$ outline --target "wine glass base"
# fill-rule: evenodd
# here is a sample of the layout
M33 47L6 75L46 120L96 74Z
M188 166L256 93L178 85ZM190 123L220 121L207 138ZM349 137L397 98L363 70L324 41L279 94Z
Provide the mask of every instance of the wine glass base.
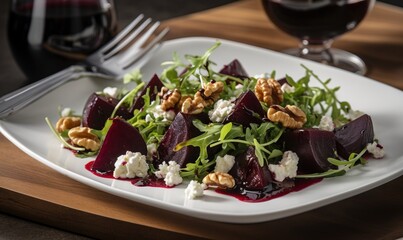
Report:
M330 49L329 51L334 61L328 62L324 62L317 58L314 58L310 55L306 55L302 54L301 49L297 48L292 49L288 49L283 51L284 53L302 58L311 60L322 63L342 69L361 75L365 75L367 71L366 65L362 59L356 55L346 51L338 49Z

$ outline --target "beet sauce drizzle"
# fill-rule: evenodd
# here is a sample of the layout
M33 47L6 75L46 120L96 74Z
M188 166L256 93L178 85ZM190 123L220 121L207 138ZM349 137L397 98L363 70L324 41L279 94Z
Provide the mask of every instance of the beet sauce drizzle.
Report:
M292 186L284 187L280 187L274 184L268 185L264 190L260 191L246 190L241 187L237 187L229 190L225 189L216 189L215 192L226 195L234 197L241 201L246 202L263 202L271 200L285 195L292 192L296 192L306 188L323 180L320 178L316 179L296 179L293 181L291 181ZM94 161L90 161L85 165L85 169L97 176L104 178L114 179L118 180L129 181L136 187L151 187L168 188L172 188L175 186L167 186L163 179L159 179L155 177L151 177L130 179L118 178L119 179L114 178L112 172L102 173L95 171L91 169Z

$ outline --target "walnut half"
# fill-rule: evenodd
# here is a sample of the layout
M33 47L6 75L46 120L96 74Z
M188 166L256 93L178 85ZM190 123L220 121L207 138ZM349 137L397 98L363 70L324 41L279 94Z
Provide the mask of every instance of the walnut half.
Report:
M302 127L305 123L307 121L306 114L298 107L294 105L287 105L285 108L279 105L272 105L269 109L267 113L267 118L273 122L280 123L285 127L295 129L302 128Z
M224 88L224 86L223 82L210 81L210 82L206 84L203 88L196 92L193 98L194 99L188 98L183 102L181 109L182 112L192 114L197 114L203 111L204 108L212 105L219 99L220 95Z
M162 97L161 108L162 110L167 111L171 109L174 109L181 99L181 92L177 89L176 88L173 90L168 90L168 88L164 87L161 89L160 96Z
M56 124L56 128L57 132L61 133L62 132L81 125L81 119L78 117L72 117L68 116L70 117L62 117L58 120Z
M208 186L210 186L222 188L233 188L235 185L235 181L233 177L229 174L227 173L217 172L216 172L208 174L205 178L204 176L203 183L206 184Z
M97 151L100 147L100 140L95 134L91 133L91 129L87 127L76 127L69 130L68 135L71 141L76 145L83 147L88 150L95 151Z
M264 102L269 106L273 105L274 104L280 104L283 100L283 90L282 92L280 83L275 80L271 78L267 79L263 78L259 78L255 86L255 94L259 101Z

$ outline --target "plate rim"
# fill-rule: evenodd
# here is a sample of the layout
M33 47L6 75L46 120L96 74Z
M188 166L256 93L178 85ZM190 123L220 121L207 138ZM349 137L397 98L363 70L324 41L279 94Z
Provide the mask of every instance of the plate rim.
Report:
M176 212L193 217L224 222L239 223L254 223L273 220L301 213L333 203L345 199L374 188L401 176L403 172L403 169L399 169L380 180L371 183L358 189L351 189L336 196L336 198L326 198L319 201L312 202L303 206L297 206L285 210L273 211L269 213L265 212L251 215L246 213L236 213L232 214L226 213L225 216L231 218L227 220L222 220L222 213L202 212L202 209L191 209L187 208L182 205L177 205L169 203L165 203L157 199L154 199L147 196L135 196L135 200L133 200L133 194L120 189L111 187L92 179L86 177L70 170L64 168L53 162L46 159L32 151L17 139L3 126L6 121L0 120L0 132L10 141L24 152L36 160L58 172L81 183L100 190L105 191L106 187L110 191L115 192L112 194L121 197L144 204L153 206L153 203L164 204L156 207L167 210L172 212ZM276 55L287 56L283 54L272 50L234 41L222 39L206 37L186 37L184 38L179 38L166 41L162 46L179 44L185 42L197 42L197 41L213 43L218 40L223 44L227 44L233 47L252 48L256 50L263 51ZM374 81L378 84L381 84L392 89L401 91L393 87L366 77L363 78ZM198 216L194 216L194 212L201 214ZM363 76L354 76L358 78ZM257 203L248 203L252 205Z

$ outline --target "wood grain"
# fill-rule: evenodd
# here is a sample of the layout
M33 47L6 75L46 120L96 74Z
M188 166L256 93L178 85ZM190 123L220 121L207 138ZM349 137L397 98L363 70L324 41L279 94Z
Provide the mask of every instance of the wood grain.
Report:
M199 238L218 239L259 239L266 238L299 239L304 238L321 239L325 236L330 239L395 239L403 236L403 196L402 192L403 176L377 188L348 199L298 215L264 223L244 225L221 223L197 219L162 210L110 195L79 183L54 171L25 154L0 134L0 211L8 213L48 225L100 239L112 238L117 239L129 238L150 239L195 239ZM188 36L208 36L238 41L275 50L279 50L295 46L296 41L275 29L264 15L258 1L244 1L212 10L167 21L163 23L171 28L169 39ZM403 90L403 51L403 11L383 4L377 4L372 12L356 31L349 33L337 40L335 46L355 53L363 57L370 67L368 76Z

